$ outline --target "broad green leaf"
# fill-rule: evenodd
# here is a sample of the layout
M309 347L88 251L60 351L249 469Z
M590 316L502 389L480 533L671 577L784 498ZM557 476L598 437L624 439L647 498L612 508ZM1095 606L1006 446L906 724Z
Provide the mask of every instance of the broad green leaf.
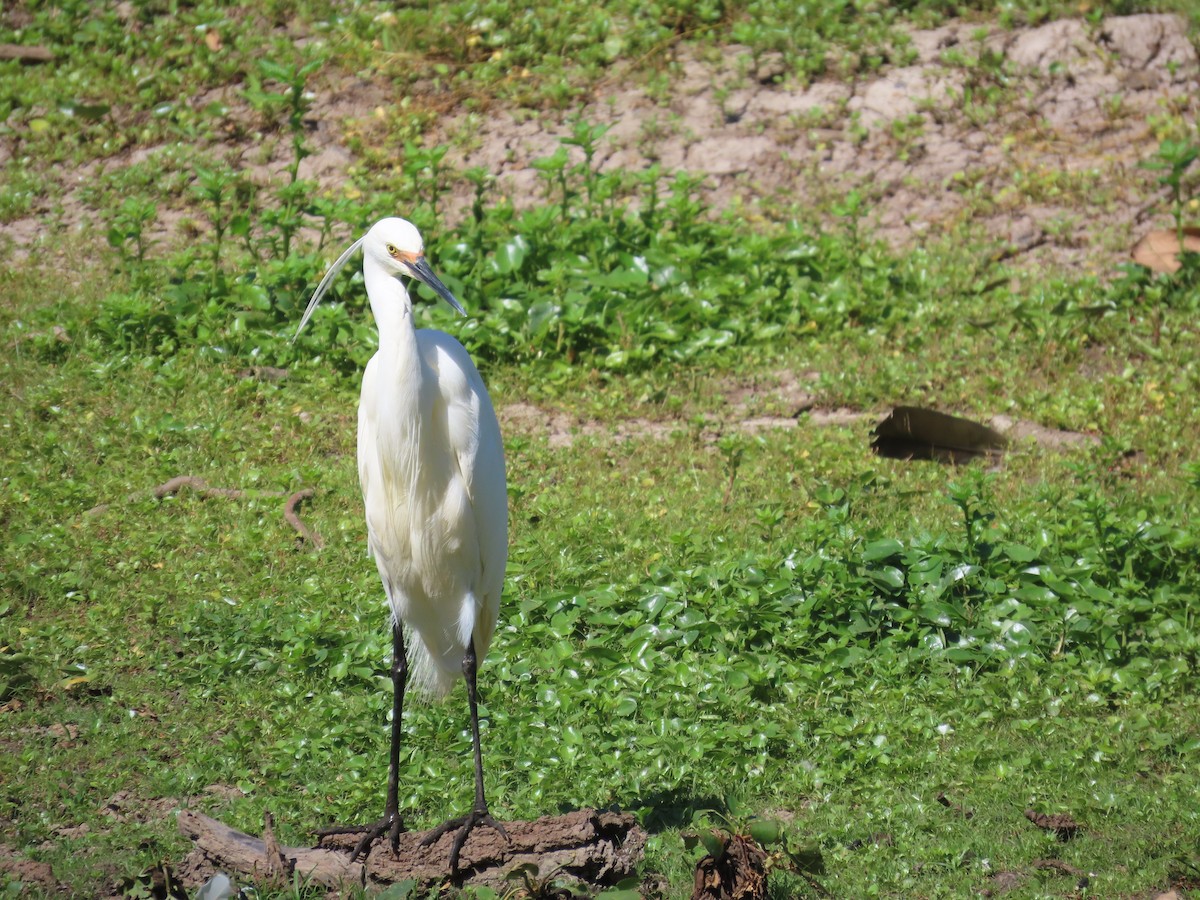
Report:
M754 819L748 823L748 833L756 842L765 847L778 842L781 838L783 833L783 826L778 820L766 819Z
M900 541L893 539L882 539L871 542L864 547L862 559L867 562L873 562L899 555L903 550L903 545Z

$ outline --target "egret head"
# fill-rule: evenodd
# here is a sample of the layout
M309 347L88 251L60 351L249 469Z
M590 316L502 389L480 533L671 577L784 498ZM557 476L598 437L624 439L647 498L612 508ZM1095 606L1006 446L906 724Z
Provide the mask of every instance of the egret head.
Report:
M337 273L361 246L365 256L364 268L370 264L394 278L409 277L424 283L461 315L467 314L460 303L434 273L425 257L422 237L416 227L406 220L396 217L389 217L379 221L361 238L348 247L331 266L313 294L297 331L297 336L307 322Z
M364 256L368 257L389 274L413 277L409 264L423 256L423 241L416 227L406 220L400 218L392 217L380 220L369 230L362 240Z

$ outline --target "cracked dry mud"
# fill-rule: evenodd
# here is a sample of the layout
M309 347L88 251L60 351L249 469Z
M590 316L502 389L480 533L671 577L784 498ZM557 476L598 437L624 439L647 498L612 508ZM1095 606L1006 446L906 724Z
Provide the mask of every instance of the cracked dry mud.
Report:
M814 216L855 187L870 201L864 225L899 249L940 241L950 228L967 227L1020 267L1062 266L1079 271L1109 272L1142 233L1170 219L1154 175L1137 166L1155 153L1167 121L1195 122L1200 112L1200 64L1182 17L1148 14L1105 19L1096 26L1071 18L1024 30L961 21L911 34L911 59L856 80L823 79L805 86L788 80L781 61L734 45L702 52L684 44L668 48L670 93L655 95L636 75L615 73L583 105L562 114L494 107L482 114L448 112L426 142L452 145L445 163L455 168L482 166L498 176L500 189L520 204L537 202L540 187L533 161L554 152L576 116L609 126L596 161L602 169L641 170L653 164L706 176L706 188L716 208L738 207L750 219L798 210ZM391 88L380 81L345 76L319 86L309 122L314 153L301 164L301 175L336 190L356 160L345 140L348 131L368 127L375 114L396 102ZM136 149L73 172L61 210L46 209L1 227L17 256L47 237L47 219L74 228L92 217L78 189L99 171L153 159L159 147ZM288 137L277 133L275 151L264 164L262 140L215 147L260 182L281 177L291 154ZM180 212L160 208L160 240L179 241ZM199 108L221 98L240 115L237 85L193 99ZM459 185L447 208L451 217L467 207L467 185ZM15 154L15 136L0 137L0 163ZM431 86L419 84L413 90L435 105L450 98L429 94Z
M536 201L540 187L533 160L550 155L569 132L573 115L609 126L596 161L602 169L640 170L656 162L666 171L681 170L705 175L710 198L718 207L739 206L749 218L798 206L819 209L859 187L871 202L867 225L898 249L940 239L949 228L966 224L996 242L996 250L1022 262L1105 272L1125 257L1139 234L1170 219L1153 174L1137 167L1159 148L1157 128L1171 115L1193 123L1200 112L1200 64L1183 19L1168 14L1105 18L1097 27L1066 19L1022 31L964 22L910 33L915 60L858 81L822 80L807 86L775 82L783 67L769 59L755 61L744 47L724 47L713 60L678 50L670 96L661 99L633 83L598 90L586 107L557 117L501 108L473 118L449 116L437 138L454 142L447 164L482 167L499 175L501 188L518 203ZM350 79L320 97L316 113L321 122L332 123L370 114L383 99L374 85ZM352 157L334 140L306 166L306 173L332 186Z

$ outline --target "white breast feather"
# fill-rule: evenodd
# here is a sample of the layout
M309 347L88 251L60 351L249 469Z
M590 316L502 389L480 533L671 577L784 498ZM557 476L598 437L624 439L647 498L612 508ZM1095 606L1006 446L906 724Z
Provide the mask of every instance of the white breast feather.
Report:
M359 466L368 526L368 540L395 617L408 625L413 684L437 695L445 694L460 675L467 641L474 635L477 657L482 662L494 633L507 554L507 501L501 439L493 409L481 379L462 345L448 335L435 331L417 331L423 378L419 396L379 397L379 355L372 359L363 375L363 396L359 419ZM419 403L419 415L403 415L406 404ZM424 423L417 428L400 426L415 421Z

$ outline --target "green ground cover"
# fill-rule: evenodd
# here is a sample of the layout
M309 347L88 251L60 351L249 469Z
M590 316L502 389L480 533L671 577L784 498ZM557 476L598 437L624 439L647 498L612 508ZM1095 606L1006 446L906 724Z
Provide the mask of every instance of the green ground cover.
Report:
M589 161L601 131L580 120L565 152L540 161L546 201L524 210L497 195L487 173L441 171L442 148L411 145L398 171L353 173L354 192L325 197L296 175L256 187L218 152L236 116L176 99L238 82L248 108L306 152L307 89L334 69L403 80L419 64L451 80L463 103L564 104L617 63L636 66L664 40L735 41L784 56L803 79L819 54L848 75L904 50L896 26L959 14L1031 22L1078 9L1072 4L828 4L807 20L795 4L612 4L586 7L601 42L547 9L456 3L426 9L274 2L256 29L241 6L135 4L137 26L86 4L29 5L7 35L53 47L65 61L47 76L1 62L0 118L18 150L5 163L0 219L20 219L34 197L62 196L56 168L172 141L151 163L98 174L90 186L95 222L78 233L51 229L34 253L3 249L0 514L0 844L51 867L77 896L140 891L140 874L187 851L168 811L181 799L250 831L272 810L284 843L303 843L310 828L379 811L386 772L389 644L382 593L367 555L353 456L357 376L376 340L358 276L348 277L294 345L294 325L340 234L400 209L425 229L431 259L472 315L462 322L425 303L421 315L458 335L477 358L499 409L522 403L586 424L566 444L515 420L506 429L511 527L509 575L496 641L481 674L488 796L504 819L610 804L634 812L652 835L644 871L664 875L669 896L687 896L698 855L685 836L708 824L782 820L787 847L823 864L803 873L781 852L770 882L775 896L953 897L982 891L998 871L1022 874L1010 897L1135 896L1200 880L1200 710L1196 698L1200 494L1196 264L1164 277L1133 267L1096 277L1011 271L970 246L896 254L861 233L853 202L840 207L842 227L819 230L804 213L754 225L710 209L686 173L598 173ZM1101 437L1101 443L1059 450L1022 444L995 470L882 460L869 451L869 422L832 428L802 414L794 428L748 432L727 398L752 386L751 412L779 413L768 398L780 371L809 372L819 405L875 411L915 402L981 417L999 413ZM446 703L406 714L401 800L414 827L460 812L471 792L466 698L459 688ZM314 487L304 518L327 542L313 553L284 521L278 495ZM197 227L186 245L149 239L161 207L186 203ZM238 498L147 495L153 486L184 474L245 492ZM1024 820L1025 809L1072 815L1082 832L1063 843ZM452 223L443 208L449 184L471 185L474 207ZM1188 173L1187 140L1160 153ZM286 380L247 376L264 365L288 369ZM228 53L215 53L202 35L218 26ZM1033 866L1050 857L1088 878ZM630 421L655 424L621 440L614 433ZM325 38L295 52L297 30ZM534 73L514 87L512 65Z

